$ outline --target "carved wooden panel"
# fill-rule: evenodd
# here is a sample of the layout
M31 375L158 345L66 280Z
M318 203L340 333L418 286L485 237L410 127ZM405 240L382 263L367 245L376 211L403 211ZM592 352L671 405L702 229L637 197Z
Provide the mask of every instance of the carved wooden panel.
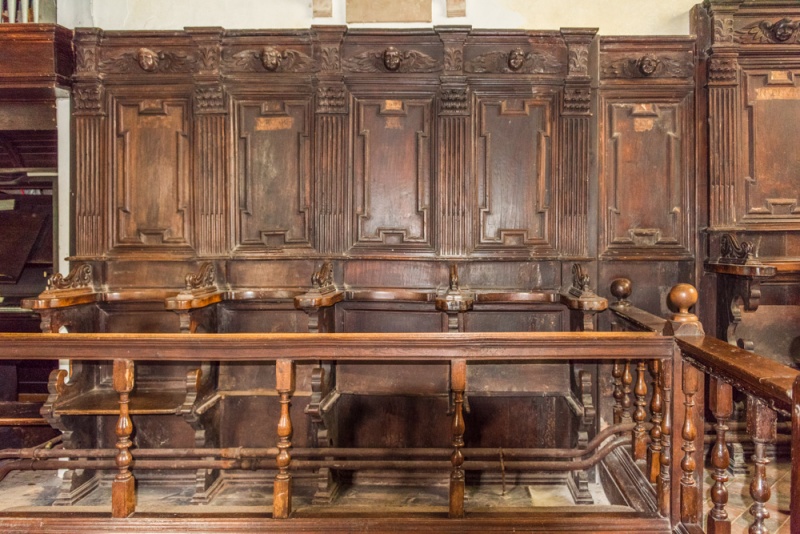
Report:
M475 163L477 206L476 220L477 228L474 245L474 253L499 254L527 256L532 253L552 253L553 229L549 214L552 182L553 140L553 101L546 98L510 98L490 96L479 96L476 108L476 150Z
M114 231L112 247L123 250L127 248L140 249L144 247L173 253L182 248L190 253L192 216L190 206L191 147L190 142L190 102L185 98L131 98L121 97L114 100L115 124L113 173Z
M603 255L649 257L660 256L691 257L691 245L689 209L693 169L691 123L693 100L689 95L683 98L645 101L629 98L607 98L603 104L603 162L601 166L602 212L604 220L602 231Z
M310 142L311 100L269 98L252 100L244 99L235 102L235 109L237 201L236 252L240 254L269 252L273 253L312 248L311 219L311 176L312 172Z
M382 100L367 98L355 99L354 176L356 230L355 247L377 251L410 250L433 251L430 209L432 192L431 150L432 144L431 128L433 123L432 99L392 99Z
M800 122L794 119L800 115L800 69L782 70L747 72L746 81L747 100L745 118L748 151L746 161L745 175L738 191L738 203L741 221L746 224L791 222L795 225L800 223L800 174L796 171L800 166L800 153L797 149L797 140L800 136Z

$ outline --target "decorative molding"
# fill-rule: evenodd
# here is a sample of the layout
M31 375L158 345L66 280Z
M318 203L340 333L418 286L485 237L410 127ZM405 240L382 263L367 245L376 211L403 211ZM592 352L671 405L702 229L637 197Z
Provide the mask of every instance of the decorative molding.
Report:
M193 291L215 287L215 277L216 271L213 263L207 262L202 264L197 273L190 273L185 276L185 291Z
M547 74L560 73L564 65L556 58L549 54L541 53L526 52L519 47L506 52L498 51L489 52L478 56L467 62L464 67L464 72L475 73L497 73L538 74Z
M564 92L563 109L565 113L578 114L589 114L591 111L591 105L592 91L591 87L580 85L582 86L567 86Z
M54 274L48 279L45 292L51 292L61 290L68 290L88 287L92 287L93 283L93 273L91 265L86 263L82 263L72 268L66 277L59 273Z
M425 73L442 71L442 67L438 61L429 55L417 50L401 50L390 46L382 51L367 51L344 60L343 65L346 71L358 73L390 72L397 73Z
M126 52L119 55L106 58L99 62L99 70L104 73L127 74L142 72L151 73L182 73L193 72L197 65L197 59L189 53L157 51L143 47L133 52Z
M714 18L713 28L714 34L714 41L716 44L733 43L734 39L734 20L732 16L719 16L719 15Z
M347 92L344 85L338 84L338 85L320 86L317 88L316 113L347 113Z
M234 53L223 58L223 65L232 71L251 72L290 73L314 72L315 68L313 59L301 51L293 49L280 49L270 46L266 46L261 49L247 49Z
M569 48L569 60L568 64L569 68L569 76L589 76L589 54L588 45L578 46L577 45Z
M205 46L199 48L199 63L201 67L201 70L209 72L216 72L219 70L220 60L220 49L216 46Z
M637 57L608 57L601 65L602 77L607 78L689 78L693 75L694 66L689 55L678 56L648 54Z
M800 26L800 20L793 20L788 18L784 18L774 22L764 20L747 25L735 32L735 41L744 44L794 44L800 42L800 32L797 31Z

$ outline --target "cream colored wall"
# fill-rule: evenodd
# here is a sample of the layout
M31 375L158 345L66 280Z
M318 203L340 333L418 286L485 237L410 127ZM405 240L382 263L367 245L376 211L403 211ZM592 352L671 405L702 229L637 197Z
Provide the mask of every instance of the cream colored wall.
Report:
M334 16L330 18L312 18L311 0L58 0L59 23L68 27L95 26L109 30L130 29L180 29L187 26L221 26L228 29L241 28L306 28L313 24L345 24L345 0L332 0ZM446 18L445 13L446 0L433 0L433 25L464 24L479 28L505 28L556 29L562 27L598 27L601 35L687 34L689 30L689 10L700 0L467 0L467 18ZM353 24L351 27L426 27L432 24L389 24Z

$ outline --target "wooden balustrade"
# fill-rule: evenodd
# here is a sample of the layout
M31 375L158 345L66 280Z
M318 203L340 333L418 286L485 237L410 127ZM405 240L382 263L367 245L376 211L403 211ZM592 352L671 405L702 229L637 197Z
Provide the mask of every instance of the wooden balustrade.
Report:
M696 291L685 283L675 287L669 297L673 307L680 310L666 321L634 307L628 300L631 293L630 282L623 279L613 282L611 290L618 301L608 306L615 315L613 322L616 331L651 331L674 336L681 356L680 393L683 400L681 439L680 520L685 525L700 525L701 498L698 489L698 435L703 412L696 399L705 397L715 420L714 428L715 434L710 453L713 484L709 490L712 506L706 517L707 533L731 533L731 518L727 510L730 457L727 439L728 423L733 413L733 390L739 390L747 395L747 430L755 445L750 492L753 503L749 510L752 517L749 533L759 534L768 532L764 521L770 517L765 504L772 493L765 469L769 461L766 455L766 447L776 441L776 425L778 413L792 417L791 512L791 531L800 533L800 470L800 372L760 355L744 350L712 337L704 335L696 317L688 311L696 302ZM670 406L676 396L671 393L672 372L665 368L660 371L660 392L654 384L651 407L650 461L654 461L656 437L659 433L655 428L656 419L660 414L660 473L658 477L660 510L665 514L669 511L671 463L675 461L675 455L670 453L672 418L679 413ZM622 412L624 385L622 367L615 366L612 372L617 411ZM704 395L702 374L708 375L708 390ZM651 368L652 375L656 376L659 370ZM663 404L659 415L658 404Z

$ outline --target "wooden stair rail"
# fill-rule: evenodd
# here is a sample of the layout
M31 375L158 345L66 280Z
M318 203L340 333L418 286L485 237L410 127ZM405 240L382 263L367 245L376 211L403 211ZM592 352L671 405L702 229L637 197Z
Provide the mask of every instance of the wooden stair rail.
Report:
M770 498L770 488L764 471L768 462L764 450L766 445L775 442L777 413L792 417L791 500L790 524L792 532L800 532L800 372L766 357L742 349L702 333L694 315L687 311L696 303L696 290L687 284L676 286L669 294L670 304L679 311L667 322L633 306L627 300L632 290L629 280L619 279L612 284L611 292L619 301L610 304L616 330L663 332L674 331L684 368L682 384L687 414L695 410L693 398L702 382L695 375L699 371L709 376L709 390L706 395L710 410L716 420L715 429L716 435L711 455L714 483L709 491L713 505L707 515L707 531L713 533L730 533L731 521L726 509L729 458L726 441L727 424L732 412L732 390L736 389L746 394L748 399L748 430L755 444L755 466L749 492L754 502L750 509L753 518L749 532L767 532L763 521L770 516L764 504ZM696 467L693 445L698 428L684 424L682 431L684 448L682 488L688 500L682 498L681 513L683 523L691 520L700 503L692 503L689 490Z

